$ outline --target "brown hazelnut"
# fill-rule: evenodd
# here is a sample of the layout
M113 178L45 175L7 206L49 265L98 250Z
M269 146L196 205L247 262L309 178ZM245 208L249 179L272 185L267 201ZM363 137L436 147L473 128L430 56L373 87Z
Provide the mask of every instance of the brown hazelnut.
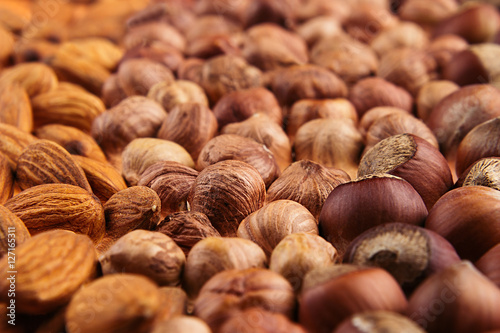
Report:
M167 113L168 113L177 105L185 103L194 103L206 106L208 107L208 100L203 90L200 86L193 82L185 80L177 80L173 82L164 81L159 82L149 89L147 96L161 104Z
M159 223L155 230L164 234L172 238L183 251L186 256L187 256L193 246L198 242L208 237L220 237L219 232L214 228L205 214L199 212L187 211L172 213Z
M339 35L325 39L320 40L312 47L310 52L311 56L311 62L315 64L330 70L341 78L347 84L353 84L365 77L376 75L378 68L378 59L376 54L371 47L353 38L346 34L339 34Z
M390 50L398 48L407 47L415 49L424 49L430 41L424 29L418 24L410 22L401 21L396 24L395 25L383 30L371 40L370 45L373 50L380 57Z
M189 44L201 39L206 39L212 36L228 35L237 32L241 31L241 21L235 21L224 16L219 13L209 13L198 16L185 32L185 36L188 43Z
M154 324L152 329L149 333L160 333L164 332L175 333L182 333L186 332L197 333L211 333L210 327L202 320L193 316L182 315L178 315L168 320L164 321Z
M132 58L120 63L117 73L117 77L118 83L127 96L139 95L146 96L149 90L156 84L163 81L174 82L174 77L172 71L162 64L152 60L144 58Z
M409 182L421 196L429 211L437 200L453 186L453 181L451 172L447 161L437 148L421 138L412 134L401 134L399 135L394 135L382 140L366 152L361 159L358 171L358 177L362 177L371 174L385 173L397 176L402 178Z
M221 326L218 332L223 333L230 333L234 332L243 333L305 333L306 331L300 326L292 321L284 315L279 313L275 313L259 308L249 308L233 315Z
M398 221L415 225L422 225L427 217L428 212L422 199L416 190L407 182L401 178L388 175L371 175L339 185L333 189L323 205L319 220L320 235L332 243L342 257L349 243L361 233L372 227L386 223Z
M452 190L443 195L436 203L429 213L425 223L425 227L439 234L448 240L455 248L460 257L465 260L477 260L492 247L500 242L499 213L498 207L500 204L500 192L492 188L481 186L464 186Z
M446 269L429 277L416 289L409 299L409 304L406 315L420 325L425 331L430 333L446 331L456 333L475 331L480 332L500 328L500 319L494 310L500 306L500 290L468 261L462 261L450 266ZM471 290L470 286L475 286Z
M410 112L404 110L397 107L383 106L379 107L375 107L367 111L362 117L359 123L358 127L363 136L366 138L367 132L372 125L378 120L390 114L397 113L403 113L410 114Z
M192 248L187 258L183 279L183 285L189 296L194 299L208 280L218 273L224 271L234 269L243 269L263 267L267 266L267 259L265 254L261 248L252 241L240 238L232 237L207 237L196 243Z
M500 244L498 244L493 247L480 257L474 264L479 271L480 271L494 283L500 288L500 262L499 258L500 254Z
M394 49L387 52L381 57L379 65L378 76L407 90L414 98L418 93L419 89L426 83L437 77L437 64L434 58L424 51L406 47Z
M496 156L500 156L499 144L500 126L500 117L497 117L479 124L470 131L467 134L461 141L458 147L456 159L456 171L457 175L461 175L465 170L475 162L482 158Z
M386 271L380 268L359 266L343 264L322 267L308 272L304 279L302 292L299 296L299 322L310 332L330 332L350 316L367 311L384 310L402 313L406 310L407 304L406 297L395 279Z
M161 200L161 207L162 217L175 212L187 210L187 197L198 174L196 170L181 163L174 161L160 161L149 166L141 175L138 181L138 185L150 187L157 193Z
M352 7L351 14L344 23L344 28L348 34L364 43L369 43L374 38L383 30L395 25L397 22L397 17L391 12L387 1L383 0L381 5L375 5L371 2L358 1L357 3L351 5Z
M306 233L292 233L283 238L273 250L270 257L269 269L282 275L290 282L296 294L300 293L302 286L302 281L305 275L310 271L314 269L334 265L339 259L337 253L334 247L324 239L317 235Z
M184 60L184 56L183 53L174 47L159 41L152 41L145 45L139 45L131 49L126 51L121 61L124 62L129 59L138 58L145 58L154 61L163 65L169 69L173 72L176 72L181 64Z
M330 14L326 14L322 13L320 16L314 17L308 20L301 24L297 27L296 31L303 39L310 48L317 42L322 39L325 39L336 36L343 33L341 22L336 16L335 18L335 13ZM341 4L345 3L338 1L337 3ZM327 2L331 3L330 1Z
M299 128L296 134L293 146L296 160L301 160L305 159L314 161L326 167L331 167L343 170L353 178L355 177L363 147L363 142L361 134L355 126L350 120L330 119L329 118L312 120L306 123Z
M195 164L191 157L185 148L174 142L156 138L138 138L131 141L124 149L122 155L122 175L130 187L136 185L148 167L158 162L165 161L171 161L180 163L188 167L194 168Z
M464 171L455 183L455 187L466 186L474 186L478 185L483 186L490 187L494 189L500 190L500 177L499 179L500 171L500 157L489 157L480 159L474 163L468 168Z
M432 27L456 13L459 4L453 0L424 1L420 0L407 0L402 2L397 12L401 19L417 23L425 27Z
M187 306L188 300L186 292L180 287L163 286L159 288L161 307L160 311L156 314L155 319L155 328L158 323L167 321L176 317L182 316L186 315L187 311Z
M274 94L268 90L262 87L257 87L230 92L223 96L215 105L213 109L213 113L217 119L219 125L219 129L221 129L228 124L242 121L259 112L266 113L275 123L282 127L283 117L282 111Z
M459 86L452 81L442 80L436 80L434 81L430 81L422 86L419 91L416 100L417 112L418 118L425 122L429 117L432 111L437 104L444 98L450 94L458 90Z
M289 138L281 126L272 121L266 113L257 112L245 120L237 123L231 123L222 128L221 134L233 134L238 135L252 139L257 142L266 146L272 153L281 171L291 164L292 160L292 150Z
M380 267L388 271L398 282L406 293L410 294L425 278L444 269L448 266L461 260L453 247L448 241L436 233L421 227L404 223L393 222L373 227L362 233L350 243L344 255L343 262L364 266Z
M189 10L191 6L184 3L178 2L166 3L159 1L152 1L149 5L140 10L134 12L126 21L126 26L129 28L140 25L144 23L157 21L169 23L183 33L194 21L194 14Z
M141 24L130 27L123 39L123 44L125 48L129 50L139 46L151 44L153 42L159 42L166 44L175 48L182 52L186 49L186 41L183 35L174 27L165 22L157 21L153 21L151 22L145 22Z
M439 36L445 34L455 34L464 38L470 43L480 43L492 41L499 29L500 25L500 16L496 7L490 4L484 3L474 3L472 4L464 5L452 15L442 20L434 27L433 32L434 36Z
M212 111L206 106L202 104L192 103L182 103L172 108L163 122L157 134L157 138L171 141L183 146L195 162L197 160L203 147L217 134L218 125L217 120Z
M349 99L354 106L360 119L369 110L373 108L382 106L395 107L402 109L408 112L412 110L413 99L409 92L382 78L378 77L373 77L360 80L353 86L351 88L349 92Z
M197 160L196 166L198 170L202 170L208 166L224 160L237 160L245 162L251 165L257 169L267 188L281 173L279 167L273 154L265 145L258 143L253 139L233 134L221 134L208 141L201 150Z
M286 124L287 133L293 143L297 131L302 125L311 120L319 118L348 119L352 120L355 125L358 120L358 115L353 104L344 98L337 98L335 99L323 99L319 100L315 99L305 99L295 102L292 106L287 117Z
M133 230L118 239L110 248L100 255L99 259L103 273L104 274L130 273L144 275L151 279L161 286L175 286L180 285L182 271L183 271L186 258L182 251L171 238L159 232L143 230Z
M269 256L277 244L285 237L290 234L299 232L313 234L318 234L317 222L313 215L303 206L295 201L287 200L276 200L266 204L263 207L252 213L242 220L238 228L237 236L242 238L251 240L257 244L263 249L267 256Z
M188 197L188 202L192 211L197 211L206 214L212 224L219 232L223 236L235 236L238 227L240 223L246 216L262 207L265 201L266 194L265 184L260 174L255 167L247 163L236 160L226 160L208 166L202 170L196 179L194 184Z
M452 34L443 34L445 35L438 36L432 39L427 49L429 53L436 61L438 65L438 70L441 72L455 54L467 49L469 46L468 42L460 36Z
M107 108L112 108L118 104L127 97L127 95L119 83L117 74L111 74L104 82L102 88L100 96L102 100Z
M307 63L309 59L307 46L304 40L294 32L286 30L275 24L269 23L263 23L258 25L253 26L247 30L243 41L242 52L242 56L246 59L248 63L253 65L264 71L273 70L281 67L285 67L293 65L298 65Z
M242 270L228 270L214 275L202 288L199 295L194 304L194 315L202 319L210 326L213 331L218 331L221 325L230 318L238 311L257 307L275 313L281 313L291 320L296 306L296 300L291 286L287 280L277 273L261 268L253 268Z
M186 80L195 82L199 83L201 79L201 70L203 63L204 65L205 60L198 58L187 58L182 61L179 65L177 69L177 76L179 80Z
M413 321L403 315L389 311L366 311L354 315L343 321L332 333L396 333L400 332L411 333L425 333L425 331Z
M275 180L268 189L266 199L267 202L278 200L286 199L295 201L301 204L309 210L316 220L318 220L323 205L330 192L337 186L352 179L349 176L335 171L341 171L327 168L315 162L308 160L301 160L293 163L283 171L282 175Z
M323 67L311 64L297 65L274 71L269 78L269 86L271 90L275 95L280 105L285 106L290 106L297 101L303 99L318 99L346 97L347 93L347 88L345 83L335 74Z

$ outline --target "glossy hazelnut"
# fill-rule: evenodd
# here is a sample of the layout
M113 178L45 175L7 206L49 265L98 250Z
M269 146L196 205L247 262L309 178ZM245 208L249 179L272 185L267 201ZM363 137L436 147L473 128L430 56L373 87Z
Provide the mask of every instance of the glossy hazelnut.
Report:
M455 183L455 187L466 186L477 186L477 185L489 187L500 191L500 157L490 157L488 158L483 158L477 161L464 171Z
M418 118L425 122L429 117L432 111L437 104L444 98L450 94L458 90L459 86L452 81L442 80L433 80L435 81L430 81L422 86L419 91L415 101L417 108L417 114Z
M344 254L349 243L360 234L372 227L391 222L401 222L416 225L422 225L428 213L424 203L417 191L407 182L401 178L388 175L371 175L338 185L330 194L323 205L319 220L320 235L332 243L340 255Z

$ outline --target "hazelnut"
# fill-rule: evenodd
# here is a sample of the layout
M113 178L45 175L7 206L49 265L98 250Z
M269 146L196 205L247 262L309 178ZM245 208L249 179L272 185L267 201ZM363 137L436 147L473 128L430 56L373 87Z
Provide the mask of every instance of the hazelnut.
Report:
M500 156L500 149L499 151L500 144L499 140L500 130L500 117L497 117L479 124L470 131L467 134L461 141L457 149L456 164L456 171L457 175L461 175L465 170L475 162L482 158L496 156Z
M208 166L224 160L237 160L245 162L251 165L257 169L267 187L279 176L281 172L274 156L270 150L265 145L258 143L250 138L245 137L233 134L221 134L208 141L201 150L197 160L196 166L198 170L202 170Z
M335 15L337 13L327 14L322 13L320 16L314 17L309 19L303 23L298 26L296 30L297 34L301 36L310 48L317 42L322 39L327 39L338 35L343 33L341 22ZM338 1L337 3L341 5L345 3ZM333 2L328 1L329 4Z
M406 310L407 302L405 295L396 281L388 272L380 268L356 266L344 264L323 267L309 271L304 278L302 291L299 297L299 309L298 313L299 321L309 332L330 332L350 316L367 311L383 310L401 313Z
M429 277L416 289L409 299L409 304L406 315L419 324L425 331L430 333L446 331L456 333L475 331L480 332L500 328L500 319L496 315L495 309L500 305L500 290L468 261L462 261L450 266L446 269ZM473 285L473 290L469 287Z
M199 295L194 304L194 315L202 319L210 326L213 331L217 331L222 325L236 313L241 310L245 310L251 308L260 308L275 313L279 313L291 319L296 307L296 300L291 286L286 279L277 273L261 268L252 268L241 270L228 270L214 275L202 288Z
M216 135L218 126L216 118L210 109L204 105L192 103L182 103L172 108L163 122L157 134L158 138L172 141L184 147L191 156L193 160L197 160L203 147Z
M178 333L190 332L195 333L211 333L210 327L203 321L193 316L182 315L178 315L168 320L158 323L154 324L152 329L149 333L163 333L161 332Z
M266 113L257 112L242 122L228 124L221 130L221 134L233 134L249 138L261 144L271 151L281 171L291 164L292 160L292 150L289 138L288 137L281 126L272 121Z
M163 2L153 1L148 6L133 13L126 21L126 26L129 28L140 25L144 23L157 21L169 23L183 33L194 21L194 14L189 9L189 7L182 3L171 3L167 4Z
M187 304L188 300L186 292L180 287L174 287L164 286L159 288L161 307L160 311L156 314L155 319L155 327L160 323L173 319L173 318L186 315L187 311Z
M231 123L243 121L258 112L267 114L277 125L282 126L283 118L282 111L274 94L262 87L256 87L227 93L214 105L213 112L217 119L220 129Z
M265 201L266 194L265 189L265 183L256 168L249 164L238 160L227 160L210 165L203 169L197 177L188 197L188 202L192 210L206 214L212 224L219 232L223 236L235 236L238 227L240 223L246 216L262 207Z
M388 271L398 282L406 293L410 294L425 278L442 270L454 263L461 260L451 244L445 239L436 233L421 227L404 223L393 222L373 227L367 230L354 239L349 245L344 256L343 262L364 266L379 267Z
M400 332L413 333L425 333L425 331L413 321L403 315L389 311L366 311L354 315L343 321L332 333L396 333Z
M187 256L193 246L200 241L208 237L220 237L219 232L214 228L205 214L198 212L184 211L182 212L172 213L159 223L155 230L164 234L172 238L183 251L186 256Z
M192 168L178 162L172 161L160 161L149 166L141 175L138 181L138 185L150 187L157 193L161 200L161 207L162 217L175 212L187 210L187 197L198 174L198 172Z
M176 286L180 284L181 280L181 276L186 259L182 251L171 238L159 232L143 230L133 230L118 239L113 245L100 256L99 260L104 274L131 273L144 275L151 279L161 286Z
M458 8L458 3L453 0L424 1L420 0L405 0L400 6L397 11L398 15L402 20L414 22L425 27L432 27L456 13Z
M369 110L364 114L360 120L359 125L359 129L363 136L366 138L367 132L372 125L378 120L390 114L397 113L403 113L410 114L410 112L397 107L383 106L379 107L375 107Z
M500 267L499 263L500 263L499 259L500 253L500 244L493 247L480 257L475 263L476 268L492 281L495 284L500 287Z
M208 280L218 273L224 271L234 269L244 269L260 267L265 267L267 263L266 255L260 247L252 241L245 239L233 237L207 237L196 243L192 248L187 258L183 279L183 285L189 296L194 299Z
M238 237L251 240L260 246L268 257L276 245L286 236L290 234L300 232L312 234L318 234L317 222L313 215L303 206L295 201L287 200L278 200L265 204L263 207L252 213L242 220L238 228L237 233Z
M483 186L465 186L451 190L445 194L439 199L431 210L425 222L425 227L439 234L448 240L454 247L462 259L475 261L492 247L496 245L500 240L500 229L498 226L500 220L497 216L499 213L498 206L500 203L500 192L494 189Z
M171 111L176 106L183 103L194 103L206 106L208 107L208 100L203 90L200 86L193 82L185 80L177 80L173 82L165 81L159 82L151 87L148 92L147 96L161 104L167 113Z
M410 22L402 21L382 31L370 41L370 45L373 50L379 57L393 49L407 47L415 49L424 49L430 41L424 29L420 25Z
M419 91L416 100L417 112L418 118L425 122L429 117L431 113L434 108L441 100L459 89L458 85L451 81L443 80L437 80L433 81L430 81L422 86Z
M369 110L373 108L382 106L395 107L402 109L410 113L412 109L413 99L411 95L407 91L384 79L379 77L370 77L359 81L349 90L349 99L354 106L360 119Z
M442 74L442 71L447 65L454 55L462 51L466 50L469 46L468 42L460 36L452 34L443 34L445 35L438 36L432 39L427 49L430 55L436 60L438 67L439 72Z
M383 175L372 175L356 179L347 183L341 184L334 188L327 198L322 209L319 220L320 235L332 243L342 257L349 243L361 233L372 227L386 223L399 221L415 225L422 225L428 213L424 203L417 191L407 182L399 177L381 174Z
M429 211L437 200L452 187L453 183L452 175L450 169L446 160L437 148L433 146L425 140L412 134L401 134L399 135L394 135L382 140L366 152L361 159L358 171L358 177L362 177L371 174L385 173L397 176L402 178L409 182L421 196Z
M284 237L273 250L270 257L269 269L282 275L290 282L296 294L301 291L303 278L310 271L317 268L329 266L335 264L339 259L335 248L323 238L317 235L299 232L290 234Z
M381 5L375 5L371 2L367 2L359 1L351 5L351 14L343 24L345 31L354 38L362 42L369 44L381 31L393 26L398 22L397 17L391 12L387 1L383 0Z
M126 51L121 61L124 62L129 59L138 58L142 58L149 59L156 62L161 64L172 71L172 72L176 72L181 64L184 60L184 54L176 48L167 44L163 43L159 41L152 41L145 45L139 45L131 49ZM104 86L103 89L104 92Z
M307 122L298 129L293 145L296 160L301 160L305 159L314 161L326 167L331 167L343 170L353 178L356 174L360 156L363 148L362 136L353 123L349 120L331 119L328 118L324 119L317 119Z
M132 58L120 63L117 73L117 77L118 83L127 96L140 95L145 96L151 88L157 83L166 81L169 82L174 82L174 77L172 71L159 62L144 58Z
M340 170L335 170L327 168L315 162L308 160L301 160L293 163L283 171L282 175L278 177L268 189L266 199L268 203L276 200L285 199L296 201L308 209L317 221L323 205L330 192L337 186L352 179L347 174L335 172Z
M484 158L480 159L474 163L468 168L464 171L458 179L455 185L456 187L465 186L474 186L478 185L483 186L490 187L494 189L500 190L500 181L499 177L500 173L500 158L496 157L491 157L489 158Z
M284 315L279 313L275 313L256 307L254 308L249 308L233 315L221 326L218 332L223 333L229 333L233 332L244 333L305 333L306 331L299 325L293 322Z
M182 52L186 49L186 41L183 35L174 27L165 22L157 21L151 21L129 27L129 28L123 39L123 44L126 49L129 50L137 46L148 45L154 42L159 42L173 47Z
M165 161L171 161L180 163L188 167L194 168L194 163L190 155L183 147L176 143L171 141L155 138L138 138L131 141L124 149L122 155L122 175L130 187L136 185L148 167L158 162Z
M119 83L117 74L111 74L104 82L102 88L100 96L103 102L107 108L112 108L118 104L127 97L127 95Z

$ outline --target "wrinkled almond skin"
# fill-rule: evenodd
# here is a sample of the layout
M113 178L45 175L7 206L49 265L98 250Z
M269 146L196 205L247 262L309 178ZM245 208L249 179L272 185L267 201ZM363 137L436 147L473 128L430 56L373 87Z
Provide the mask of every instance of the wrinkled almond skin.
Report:
M145 186L133 186L117 192L104 204L104 212L106 223L106 232L104 238L98 246L98 250L102 252L108 248L118 239L130 231L137 229L142 229L151 230L158 224L160 220L161 202L157 194L151 189Z
M0 152L4 154L7 159L12 170L15 170L17 165L17 161L19 157L25 148L32 142L36 140L34 136L19 129L14 126L0 123Z
M82 169L88 181L93 193L100 199L103 204L113 195L119 191L127 188L125 181L120 173L113 166L106 162L103 162L82 156L76 155L72 155L73 159Z
M67 333L115 332L128 332L145 333L149 331L156 314L160 309L160 299L158 287L148 278L133 274L112 274L98 279L78 291L71 300L65 315Z
M91 130L92 124L95 118L105 111L105 104L96 96L80 89L65 89L57 88L45 93L40 94L32 99L33 112L35 127L39 127L47 124L56 123L75 127L87 133Z
M12 84L6 86L0 87L0 123L6 123L15 126L21 130L30 133L33 128L33 116L31 104L27 93L24 88L17 84Z
M67 230L52 230L35 236L16 248L16 260L15 264L16 276L15 303L17 312L31 314L42 314L47 313L67 303L82 284L93 278L96 272L96 266L97 260L92 241L86 235L79 235ZM0 262L1 272L0 288L1 292L0 301L9 302L7 296L10 284L8 272L12 270L8 263L8 259L5 255Z
M33 186L52 183L61 183L79 186L88 191L93 192L82 169L65 149L56 143L48 140L39 140L27 146L19 158L16 170L16 181L22 191Z
M1 86L8 86L14 84L18 84L23 87L31 98L42 93L45 93L57 87L58 80L53 70L45 64L32 62L33 63L22 63L6 69L1 72L0 77Z
M14 189L14 180L15 180L13 171L10 166L7 158L0 151L0 204L4 203L13 195Z
M14 196L6 202L4 206L16 215L24 222L30 233L34 235L49 230L57 228L70 230L79 233L88 235L96 244L103 236L105 227L104 210L98 198L91 193L78 186L63 184L45 184L31 187Z
M14 214L6 208L0 204L0 258L8 253L9 248L16 249L10 245L14 245L17 247L21 245L31 237L29 231L21 220ZM10 236L8 235L13 233L15 237ZM15 242L11 241L14 238Z
M66 149L71 155L79 155L103 162L107 162L106 157L104 153L95 140L90 135L75 127L58 124L49 124L38 128L34 131L34 135L38 138L54 141Z

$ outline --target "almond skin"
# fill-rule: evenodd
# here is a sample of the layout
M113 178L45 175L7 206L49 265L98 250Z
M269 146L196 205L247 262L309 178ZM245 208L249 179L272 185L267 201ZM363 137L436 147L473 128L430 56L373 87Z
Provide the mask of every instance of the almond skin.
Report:
M0 204L0 258L7 253L9 248L11 248L13 243L11 242L12 236L8 236L14 229L15 237L15 245L19 246L31 237L28 230L24 224L16 215L11 212L6 208Z
M25 148L32 142L36 140L36 138L30 134L26 133L12 125L4 124L0 123L0 153L2 153L7 157L10 167L14 170L16 169L17 161L19 157Z
M0 114L0 122L12 125L26 132L31 132L33 128L33 117L31 105L27 92L20 85L14 84L13 85L9 85L0 88L0 110L3 110Z
M65 149L58 144L48 140L39 140L27 146L20 156L18 162L16 170L16 180L19 187L23 190L33 186L52 183L61 183L79 186L88 191L93 192L82 169Z
M7 158L0 151L0 204L4 203L13 195L14 187L14 175L13 171L10 166Z
M10 286L9 278L12 270L17 271L16 276L15 304L17 312L31 314L41 314L48 313L67 303L80 286L95 275L97 258L91 241L86 235L79 235L67 230L53 230L35 236L15 249L16 260L14 269L9 265L7 255L0 262L1 275L0 284L0 302L9 302L8 293Z
M77 233L86 234L96 243L103 237L105 227L104 210L98 198L93 194L78 186L63 184L45 184L31 187L25 190L8 200L4 206L16 215L23 221L30 232L34 235L49 230L57 228L70 230Z

